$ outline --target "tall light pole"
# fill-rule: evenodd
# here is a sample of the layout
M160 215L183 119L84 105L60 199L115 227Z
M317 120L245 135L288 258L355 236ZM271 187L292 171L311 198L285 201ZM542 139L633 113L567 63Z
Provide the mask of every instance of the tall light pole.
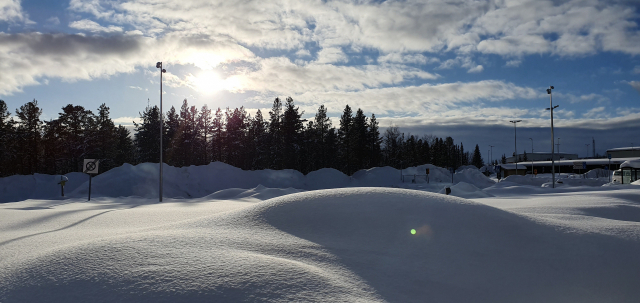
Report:
M531 173L533 177L534 170L533 165L534 160L533 162L533 140L532 138L528 138L531 140L532 146L531 152L532 156L531 160L532 164Z
M554 89L554 86L550 86L547 90L547 92L550 96L550 107L545 110L550 110L551 126L551 133L552 159L552 188L555 188L555 174L554 155L554 137L553 116L553 109L557 108L559 106L557 105L554 107L552 103L552 89Z
M588 153L590 144L585 144L586 146L586 150L587 154L586 152L586 158L588 158Z
M162 69L162 62L157 62L156 67L160 69L160 114L159 112L160 118L160 149L159 172L159 202L162 202L163 194L163 118L162 95L162 73L166 73L166 69Z
M516 175L518 174L517 163L518 163L517 152L517 144L516 127L516 123L523 121L521 120L512 120L508 122L510 122L514 124L514 140L515 152L514 157L515 157L514 161L516 165Z
M492 163L492 148L495 146L489 145L490 147L490 165L494 165Z

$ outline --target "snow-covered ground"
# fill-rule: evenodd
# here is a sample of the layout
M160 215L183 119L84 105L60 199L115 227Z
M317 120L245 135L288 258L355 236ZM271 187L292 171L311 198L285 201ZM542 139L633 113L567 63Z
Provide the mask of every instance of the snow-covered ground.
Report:
M610 185L607 178L591 179L563 175L557 188L548 187L551 176L511 176L497 183L474 169L459 170L452 178L446 169L425 165L401 171L387 167L359 171L350 177L329 168L306 174L288 170L244 171L221 163L183 168L165 167L165 199L159 204L157 163L117 168L92 179L92 200L87 202L88 176L77 173L67 175L66 198L60 198L59 176L16 176L0 179L0 238L0 302L239 302L243 301L298 302L386 301L391 302L637 302L640 294L640 186L636 185ZM429 167L429 184L421 175ZM451 188L451 196L444 195L446 186Z

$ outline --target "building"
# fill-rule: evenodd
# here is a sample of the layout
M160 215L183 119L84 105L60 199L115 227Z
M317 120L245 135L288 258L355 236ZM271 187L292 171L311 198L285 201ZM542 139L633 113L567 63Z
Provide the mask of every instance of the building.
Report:
M620 148L616 148L607 150L607 154L611 154L612 158L623 158L636 157L640 157L640 147L624 147Z
M570 160L559 160L554 163L550 161L524 162L519 162L517 165L517 174L522 175L534 173L539 174L547 174L552 172L552 164L554 172L560 174L564 173L575 174L585 173L593 169L601 168L610 171L620 169L625 161L637 161L633 163L640 163L640 158L636 157L637 158L590 159ZM501 164L501 172L503 178L512 175L516 175L516 164ZM640 166L636 174L640 177ZM629 173L630 179L632 173Z
M526 161L551 161L552 157L552 153L544 153L537 152L533 153L526 153L527 159ZM578 154L558 153L554 153L554 160L571 160L578 159ZM515 163L515 157L507 157L507 163ZM520 162L524 161L524 153L522 154L518 154L519 160Z

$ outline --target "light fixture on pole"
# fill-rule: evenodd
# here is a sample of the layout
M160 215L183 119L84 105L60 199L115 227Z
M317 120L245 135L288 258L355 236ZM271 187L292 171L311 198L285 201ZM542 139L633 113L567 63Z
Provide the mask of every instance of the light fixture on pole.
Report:
M534 172L533 163L533 140L532 138L528 138L530 139L532 144L531 155L532 159L531 157L532 166L531 171L532 177Z
M559 106L557 105L554 107L552 103L552 91L554 88L554 86L550 86L547 90L547 92L550 96L550 107L545 110L550 110L551 126L551 134L552 158L551 156L552 162L552 188L555 188L555 174L554 153L554 137L553 116L553 109L557 108Z
M516 127L516 123L523 121L521 120L512 120L508 122L510 122L514 124L514 148L515 146L514 160L516 167L516 176L518 173L518 169L517 165L518 161L517 146L517 142Z
M160 110L159 114L160 118L160 148L159 171L159 202L162 202L163 194L163 118L162 95L162 73L166 73L166 69L162 69L162 62L157 62L156 67L160 69Z

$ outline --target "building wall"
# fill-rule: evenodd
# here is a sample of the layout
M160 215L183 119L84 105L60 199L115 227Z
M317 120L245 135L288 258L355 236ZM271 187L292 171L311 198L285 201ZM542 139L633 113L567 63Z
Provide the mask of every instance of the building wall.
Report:
M550 161L553 154L549 153L527 153L527 161ZM566 160L571 160L578 159L578 155L576 154L559 153L554 153L554 160L559 160L563 159ZM507 163L515 163L514 160L517 157L511 157L507 158ZM521 159L524 158L524 154L518 154L518 155Z
M608 150L607 153L612 155L612 158L623 158L636 157L640 157L640 149L635 149L633 150Z

